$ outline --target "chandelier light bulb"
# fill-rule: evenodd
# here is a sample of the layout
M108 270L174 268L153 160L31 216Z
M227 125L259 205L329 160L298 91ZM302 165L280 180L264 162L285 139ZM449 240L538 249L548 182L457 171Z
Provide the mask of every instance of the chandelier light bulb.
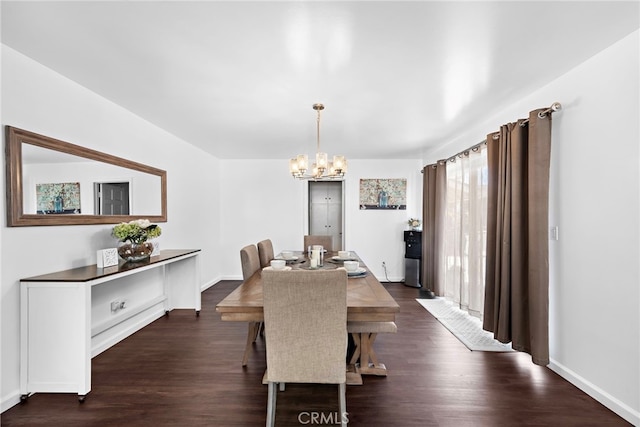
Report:
M328 157L327 153L323 153L319 152L316 155L316 163L318 167L318 169L326 169L328 161Z
M297 159L295 158L291 158L289 164L290 173L295 176L299 174L300 172L298 166Z

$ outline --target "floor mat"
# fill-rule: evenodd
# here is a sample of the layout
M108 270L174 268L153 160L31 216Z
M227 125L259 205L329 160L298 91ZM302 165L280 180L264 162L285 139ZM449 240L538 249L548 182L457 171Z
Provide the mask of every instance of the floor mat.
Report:
M512 351L511 344L504 344L494 339L492 333L482 329L481 321L475 317L471 316L443 298L437 298L433 299L415 299L468 348L473 351L507 352Z

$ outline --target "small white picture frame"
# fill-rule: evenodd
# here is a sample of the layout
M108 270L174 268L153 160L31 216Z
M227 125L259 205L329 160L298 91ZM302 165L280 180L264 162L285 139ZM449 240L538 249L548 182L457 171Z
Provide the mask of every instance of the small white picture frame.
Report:
M103 268L118 265L118 257L117 248L108 248L110 249L98 250L97 253L97 268Z

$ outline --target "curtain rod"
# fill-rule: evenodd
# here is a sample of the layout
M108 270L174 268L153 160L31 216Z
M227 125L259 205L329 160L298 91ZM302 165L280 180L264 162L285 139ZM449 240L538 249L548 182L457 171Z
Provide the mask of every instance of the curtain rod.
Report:
M558 111L562 109L562 105L558 102L554 102L550 107L538 113L538 118L543 119L541 118L545 118L548 114ZM529 122L529 121L528 117L527 119L523 120L520 124L522 126Z
M437 164L444 164L449 161L450 161L454 162L457 157L461 157L471 151L475 151L479 149L482 145L486 145L486 140L484 140L454 155L448 158L442 159L441 159L430 165L426 165L435 168ZM424 173L423 169L419 172ZM494 137L494 139L498 139L496 138Z
M486 140L484 140L448 158L439 160L435 163L430 166L434 167L440 163L445 163L449 161L455 161L456 158L464 155L471 151L475 151L479 149L482 145L486 145ZM538 117L541 119L545 117L549 114L553 113L562 109L562 105L558 102L554 102L551 106L544 110L538 113ZM529 122L528 118L520 122L520 126L525 126ZM497 132L495 132L492 138L495 140L499 139L499 136ZM419 172L423 173L423 169Z

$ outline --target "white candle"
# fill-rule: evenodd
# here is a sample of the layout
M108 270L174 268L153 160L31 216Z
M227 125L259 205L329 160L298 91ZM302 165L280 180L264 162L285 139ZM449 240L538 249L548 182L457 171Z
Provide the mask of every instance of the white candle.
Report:
M317 268L318 266L318 262L317 258L312 257L310 261L310 264L311 268Z

